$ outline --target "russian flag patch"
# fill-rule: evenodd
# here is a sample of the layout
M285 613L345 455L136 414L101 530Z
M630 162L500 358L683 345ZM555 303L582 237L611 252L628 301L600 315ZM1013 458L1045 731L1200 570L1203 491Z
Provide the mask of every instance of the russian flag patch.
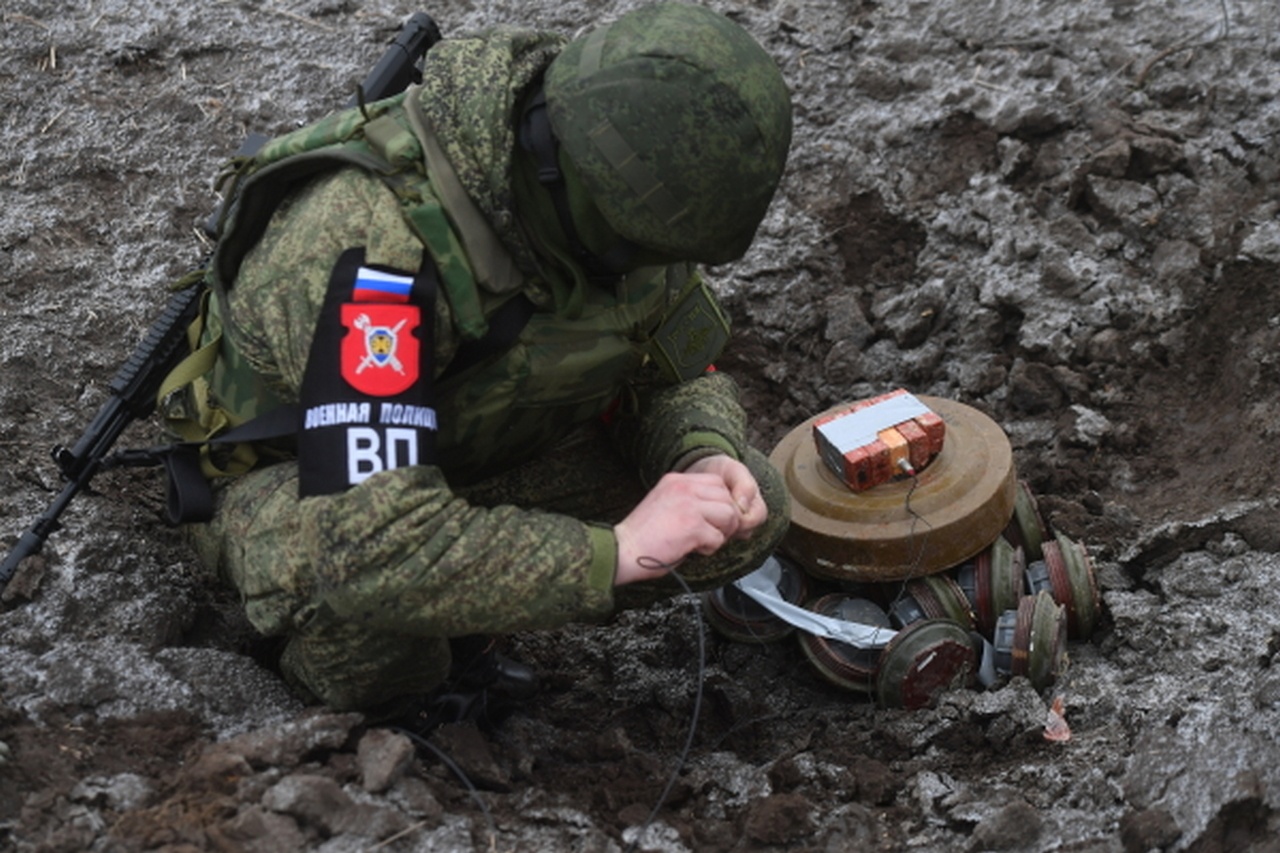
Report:
M352 298L356 302L408 303L414 280L412 276L402 275L360 266L357 272Z

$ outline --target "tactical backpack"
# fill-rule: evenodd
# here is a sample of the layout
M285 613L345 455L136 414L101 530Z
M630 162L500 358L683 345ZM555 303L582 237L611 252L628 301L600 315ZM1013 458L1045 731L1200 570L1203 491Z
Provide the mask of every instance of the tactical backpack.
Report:
M533 304L519 294L521 275L461 186L421 108L417 87L385 100L336 113L316 123L265 143L256 153L232 159L217 183L227 199L216 224L217 243L204 274L201 311L186 333L191 352L167 376L156 397L167 427L181 443L165 462L170 474L170 513L173 521L206 521L213 509L207 480L240 475L254 468L265 454L276 459L286 455L299 418L297 406L286 404L246 365L224 337L220 312L247 252L260 240L281 199L309 179L345 166L357 166L378 177L399 199L405 219L433 260L439 285L445 292L463 343L446 370L453 375L511 344L533 311ZM500 283L497 290L514 294L487 318L473 282L479 277ZM446 217L440 197L447 196L451 216L465 220L457 233ZM213 387L240 389L233 399L213 393Z

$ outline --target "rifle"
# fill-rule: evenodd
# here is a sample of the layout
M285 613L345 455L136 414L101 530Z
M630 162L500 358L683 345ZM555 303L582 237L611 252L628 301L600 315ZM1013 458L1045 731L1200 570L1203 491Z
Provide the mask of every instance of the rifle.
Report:
M17 544L0 565L0 592L5 587L25 557L37 554L48 537L60 527L59 518L77 494L86 489L97 471L114 466L108 454L123 431L132 422L149 416L154 411L157 393L164 379L185 354L186 330L198 313L201 293L200 275L194 274L191 283L172 294L158 318L151 325L142 340L108 385L110 395L74 446L55 445L51 454L66 483L59 494L18 540ZM395 95L422 78L418 64L429 48L442 38L434 19L422 11L411 16L402 27L399 34L362 81L347 107ZM240 149L240 154L252 154L267 138L254 133Z

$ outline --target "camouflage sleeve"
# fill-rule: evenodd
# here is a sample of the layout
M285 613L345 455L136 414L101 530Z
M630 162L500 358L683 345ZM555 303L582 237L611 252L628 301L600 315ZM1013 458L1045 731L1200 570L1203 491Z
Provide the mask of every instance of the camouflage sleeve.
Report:
M379 611L373 622L408 632L451 636L557 627L574 620L607 613L611 605L616 548L611 533L564 516L506 506L479 509L454 496L437 468L417 467L390 475L372 490L351 489L305 515L315 526L303 536L317 545L312 555L318 582L330 587L323 599L340 615L356 619L372 606ZM604 549L612 559L595 558Z
M611 531L558 515L506 506L478 508L455 496L436 467L418 466L383 472L339 494L297 499L297 465L289 461L250 473L225 489L216 519L197 536L203 540L202 556L213 559L242 594L251 623L266 635L277 635L300 629L317 606L375 629L420 636L452 636L546 628L609 613L617 549Z
M616 421L615 435L623 452L629 455L637 467L644 482L651 485L667 472L682 470L699 458L723 452L741 461L745 451L745 413L741 406L737 383L725 373L713 371L679 384L669 385L656 381L633 386L628 403Z
M282 203L259 243L247 254L229 298L227 335L240 356L286 401L296 399L305 371L318 316L328 288L331 271L344 250L353 246L364 246L367 262L405 270L419 269L423 246L405 222L398 203L383 184L357 168L345 168L311 183ZM444 363L457 344L446 299L438 299L434 334L438 363Z
M544 627L609 611L617 548L611 530L588 525L569 517L505 506L481 509L456 496L437 467L420 466L383 472L342 493L298 500L295 462L285 462L245 475L227 488L210 532L211 556L242 592L255 626L267 633L287 632L306 602L322 601L336 612L433 636ZM237 350L286 399L295 399L304 374L316 320L334 262L343 248L364 243L370 260L400 269L417 269L422 246L406 227L395 203L385 204L385 187L354 170L343 170L312 185L276 213L276 224L246 259L230 298ZM437 300L436 337L438 358L445 359L456 342L445 299Z

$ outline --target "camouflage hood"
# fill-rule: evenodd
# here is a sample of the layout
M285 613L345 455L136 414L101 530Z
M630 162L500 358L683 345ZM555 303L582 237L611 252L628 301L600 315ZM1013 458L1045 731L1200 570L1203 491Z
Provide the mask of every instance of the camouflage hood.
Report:
M512 189L512 162L516 144L517 111L521 94L538 78L567 42L563 36L504 27L483 34L449 39L432 48L425 63L421 101L425 113L433 123L442 146L468 195L486 216L506 248L524 269L533 269L532 252L517 228Z

